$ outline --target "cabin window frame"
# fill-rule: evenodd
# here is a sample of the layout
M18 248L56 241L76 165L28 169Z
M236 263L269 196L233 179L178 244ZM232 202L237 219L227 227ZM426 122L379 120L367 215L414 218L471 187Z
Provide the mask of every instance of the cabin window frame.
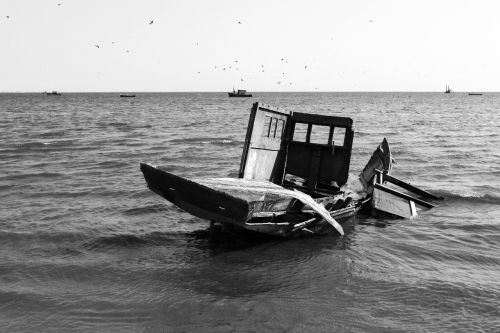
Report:
M340 148L346 147L345 142L348 129L342 126L326 125L314 123L298 122L292 122L292 133L290 137L292 142L314 145L333 146ZM329 127L329 131L327 141L326 143L311 142L311 138L313 129L313 126L324 127ZM297 126L298 124L302 127L300 132L296 132ZM301 137L295 136L299 133ZM337 140L333 139L337 138Z
M277 140L281 140L283 136L286 124L285 120L266 113L265 118L264 125L261 137L266 139Z

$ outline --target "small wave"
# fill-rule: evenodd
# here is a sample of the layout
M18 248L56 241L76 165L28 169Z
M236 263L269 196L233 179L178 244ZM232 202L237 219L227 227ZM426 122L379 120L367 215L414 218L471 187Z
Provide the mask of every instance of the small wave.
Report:
M43 133L38 134L37 136L41 138L55 138L62 137L67 133L66 130L56 130L52 131L48 131Z
M42 179L49 179L58 178L64 176L60 173L43 172L39 173L27 173L8 175L5 176L0 178L2 180L22 180L27 179L25 180Z
M26 150L35 148L39 148L44 147L44 146L50 144L47 142L29 142L25 143L19 144L17 146L21 149L26 149Z
M59 191L39 191L35 192L27 193L25 195L30 198L38 198L42 197L47 198L75 198L82 197L94 194L96 193L94 191L90 189L85 189L87 190Z
M181 127L186 128L192 128L196 126L200 125L200 122L196 121L198 122L193 122L182 125Z
M83 246L88 250L96 250L120 247L149 246L152 246L168 244L181 240L185 240L186 236L184 232L171 232L167 233L154 233L143 235L123 234L100 237L92 241L84 243Z
M198 137L200 138L195 138L173 139L168 142L175 143L183 144L190 143L209 144L216 145L224 145L235 146L242 145L243 141L231 139L232 138L224 138L204 137Z
M145 215L150 214L167 211L167 206L166 206L162 204L154 204L156 205L151 205L143 207L134 208L128 209L123 212L123 214L131 216L140 215Z
M439 196L444 197L446 201L453 202L460 202L464 201L480 203L495 204L500 204L500 196L492 194L488 194L471 191L466 192L462 192L448 191L443 190L441 191L433 191L433 193Z
M39 231L35 232L7 231L0 231L0 239L3 244L8 242L12 242L27 241L31 243L35 241L56 242L62 242L69 241L71 242L80 241L87 238L88 236L82 233L70 232L45 232Z
M116 236L100 237L93 241L84 244L84 247L89 250L94 250L104 248L115 247L119 246L120 247L125 247L141 245L147 242L141 237L133 235L114 235Z
M23 152L25 151L52 150L56 150L62 148L73 146L74 142L71 140L61 140L59 141L37 141L21 143L16 145L17 151Z
M220 146L239 146L243 145L243 142L238 140L214 140L216 141L201 142L205 144L210 144Z
M97 163L98 168L99 167L106 168L117 168L124 167L128 165L129 164L124 161L102 161L104 162Z

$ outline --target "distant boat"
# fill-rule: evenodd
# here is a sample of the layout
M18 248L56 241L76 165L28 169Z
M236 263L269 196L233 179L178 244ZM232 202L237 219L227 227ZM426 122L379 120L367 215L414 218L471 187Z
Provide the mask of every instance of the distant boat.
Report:
M445 93L449 93L447 94L451 93L451 90L447 84L446 87L444 94Z
M468 93L469 96L482 96L482 93Z
M56 92L58 91L53 91L51 92L46 92L46 95L57 96L59 96L63 94Z
M120 94L120 97L136 97L136 95L134 94Z
M252 94L248 94L247 95L246 90L239 90L235 91L233 87L233 91L228 93L228 96L231 97L252 97Z

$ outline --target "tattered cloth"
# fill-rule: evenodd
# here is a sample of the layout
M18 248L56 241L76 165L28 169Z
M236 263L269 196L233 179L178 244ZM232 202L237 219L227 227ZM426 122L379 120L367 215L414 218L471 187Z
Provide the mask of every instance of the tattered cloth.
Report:
M251 202L266 200L266 196L273 195L285 198L293 198L298 200L308 206L322 217L338 231L342 235L344 234L343 229L337 222L328 212L323 205L319 204L309 195L296 190L289 190L270 182L238 178L210 178L206 179L199 178L191 180L212 189L220 191L232 196Z

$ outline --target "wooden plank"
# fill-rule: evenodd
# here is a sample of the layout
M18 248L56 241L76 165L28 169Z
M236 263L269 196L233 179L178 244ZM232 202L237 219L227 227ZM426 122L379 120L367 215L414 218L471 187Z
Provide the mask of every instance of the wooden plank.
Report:
M306 113L297 112L293 112L292 118L294 122L305 123L311 123L319 125L333 125L337 127L350 128L352 127L353 121L351 118L345 117L332 116L312 114Z
M278 110L268 105L262 105L256 102L252 108L248 126L244 149L241 161L240 168L239 177L247 179L266 180L281 183L285 160L285 148L284 143L287 138L283 135L276 136L272 126L277 127L277 121L283 121L283 127L286 127L290 116L290 112L283 110Z
M416 187L393 176L388 174L384 174L383 179L384 177L384 180L400 187L418 195L422 197L424 197L436 200L442 200L445 198L438 196L437 196L431 193ZM379 170L376 171L380 172Z
M328 141L328 145L333 146L334 144L333 139L334 131L335 127L334 126L330 126ZM333 150L333 147L332 148Z
M241 161L240 163L239 178L243 178L245 168L248 155L248 151L250 147L250 142L253 130L253 128L256 112L259 107L259 103L254 103L251 110L248 123L246 136Z
M415 203L425 207L427 208L431 208L436 207L435 205L425 201L411 196L393 189L381 184L375 183L374 186L376 189L380 189L384 191L392 194L401 198L414 201Z
M375 188L373 194L372 205L375 209L395 215L401 217L406 218L410 218L416 216L416 211L414 202L411 200L397 196L382 189Z

